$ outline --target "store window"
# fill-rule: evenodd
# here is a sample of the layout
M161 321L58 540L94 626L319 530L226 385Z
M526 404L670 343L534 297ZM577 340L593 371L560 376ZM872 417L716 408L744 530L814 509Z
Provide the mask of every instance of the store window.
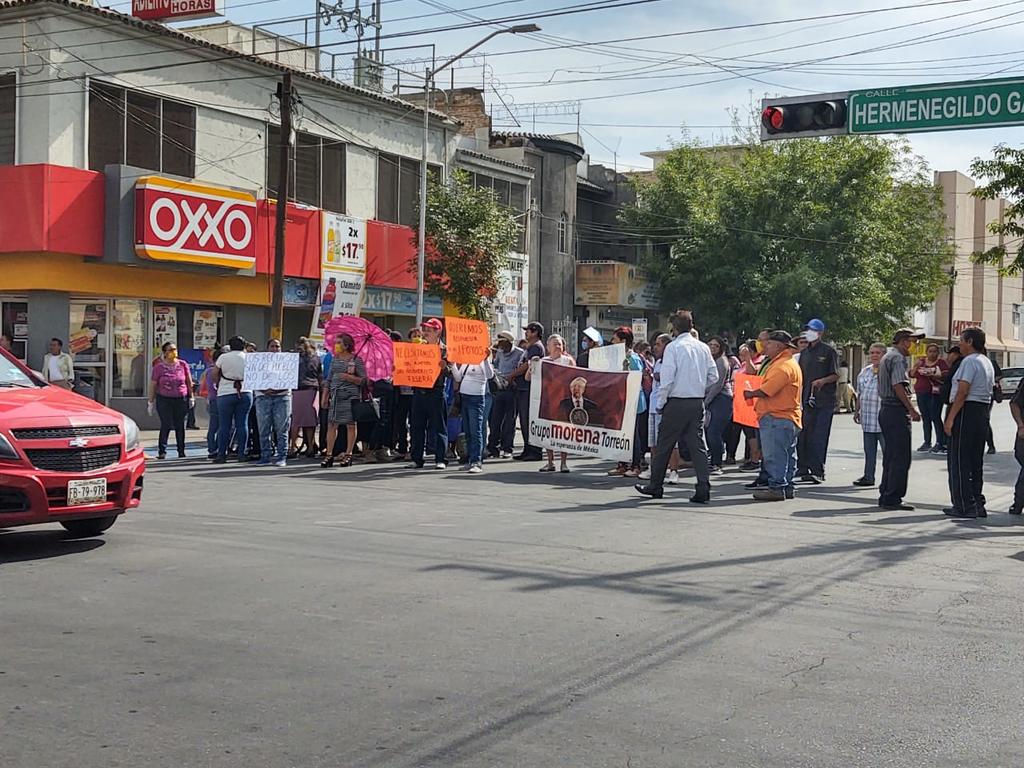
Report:
M345 187L346 183L345 143L300 131L296 133L296 141L293 153L293 162L289 184L289 197L291 201L302 203L338 213L346 213ZM276 197L280 168L280 129L268 124L267 137L267 172L266 185L269 197Z
M420 161L385 153L378 153L377 206L377 220L415 227L418 223L418 208ZM439 165L428 164L428 172L429 180L435 181L441 178L442 169Z
M75 391L102 403L106 403L106 376L108 361L108 302L72 301L70 305L69 333L65 348L73 356L75 375Z
M15 163L16 111L16 75L12 73L0 74L0 165L11 165Z
M101 172L107 164L124 164L189 178L195 176L195 108L189 105L92 80L89 86L89 168Z
M21 301L11 301L0 299L0 331L11 340L12 352L20 360L25 361L27 357L28 319L28 303Z
M147 396L147 330L146 326L147 310L146 302L137 300L120 300L113 301L113 363L111 395L115 398L139 398Z

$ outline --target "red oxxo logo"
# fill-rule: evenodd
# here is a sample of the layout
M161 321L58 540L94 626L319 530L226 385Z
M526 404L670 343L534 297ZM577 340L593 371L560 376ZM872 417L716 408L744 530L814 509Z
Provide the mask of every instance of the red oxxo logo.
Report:
M242 270L255 266L256 199L252 194L229 189L156 177L143 177L136 184L135 217L135 251L138 256L154 260L199 264Z

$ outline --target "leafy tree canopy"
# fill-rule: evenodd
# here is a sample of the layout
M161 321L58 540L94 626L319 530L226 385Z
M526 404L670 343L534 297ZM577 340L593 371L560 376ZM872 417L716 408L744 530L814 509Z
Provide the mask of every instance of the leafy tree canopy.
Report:
M638 181L638 204L624 213L624 222L638 236L648 237L654 246L648 269L663 283L667 306L692 308L701 331L746 337L766 326L796 331L813 316L824 319L834 340L842 342L877 340L908 321L913 310L930 302L947 279L942 267L951 260L941 199L923 160L913 155L904 140L838 136L827 140L803 139L716 149L692 144L677 145L649 179Z
M513 213L498 203L492 190L475 188L468 173L456 170L447 182L433 180L428 186L426 223L425 285L428 290L441 294L455 305L465 316L484 320L489 319L492 301L500 289L500 275L517 240L519 225ZM414 258L409 269L415 273L417 266Z
M1019 274L1024 271L1024 227L1024 173L1024 150L1016 149L1001 144L994 147L992 160L975 159L970 168L971 174L977 178L985 178L989 182L972 190L975 197L986 199L1008 198L1009 203L1001 220L988 223L990 231L1016 243L1011 250L1002 244L974 256L977 261L997 265L1003 274ZM1013 256L1008 264L1004 261L1008 256Z

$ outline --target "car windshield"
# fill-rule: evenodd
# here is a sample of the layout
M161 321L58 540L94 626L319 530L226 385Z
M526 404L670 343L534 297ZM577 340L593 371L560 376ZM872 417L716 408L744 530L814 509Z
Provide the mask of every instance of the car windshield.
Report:
M0 355L0 388L33 388L38 385L14 363Z

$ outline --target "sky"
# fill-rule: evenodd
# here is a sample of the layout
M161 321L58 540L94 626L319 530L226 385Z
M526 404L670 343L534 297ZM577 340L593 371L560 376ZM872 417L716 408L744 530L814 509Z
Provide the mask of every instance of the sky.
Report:
M382 0L382 46L385 63L420 73L431 48L397 48L434 44L438 62L461 51L500 26L533 22L543 28L539 34L499 36L454 66L455 86L484 86L495 127L551 133L577 132L577 106L581 137L593 161L626 169L652 167L642 152L667 148L686 134L705 142L730 141L733 113L746 125L763 96L792 96L867 88L1024 75L1023 0L773 0L458 0ZM1019 143L1024 137L1024 128L957 131L911 135L912 147L935 170L967 170L972 158L989 156L995 143ZM248 25L293 18L313 12L315 0L225 0L227 18ZM354 35L334 28L323 34L326 50L344 54L354 50ZM304 23L297 21L272 25L275 32L302 37ZM362 11L367 14L372 0L361 0ZM451 74L445 74L438 83L449 87ZM343 8L352 9L356 0L342 0Z

